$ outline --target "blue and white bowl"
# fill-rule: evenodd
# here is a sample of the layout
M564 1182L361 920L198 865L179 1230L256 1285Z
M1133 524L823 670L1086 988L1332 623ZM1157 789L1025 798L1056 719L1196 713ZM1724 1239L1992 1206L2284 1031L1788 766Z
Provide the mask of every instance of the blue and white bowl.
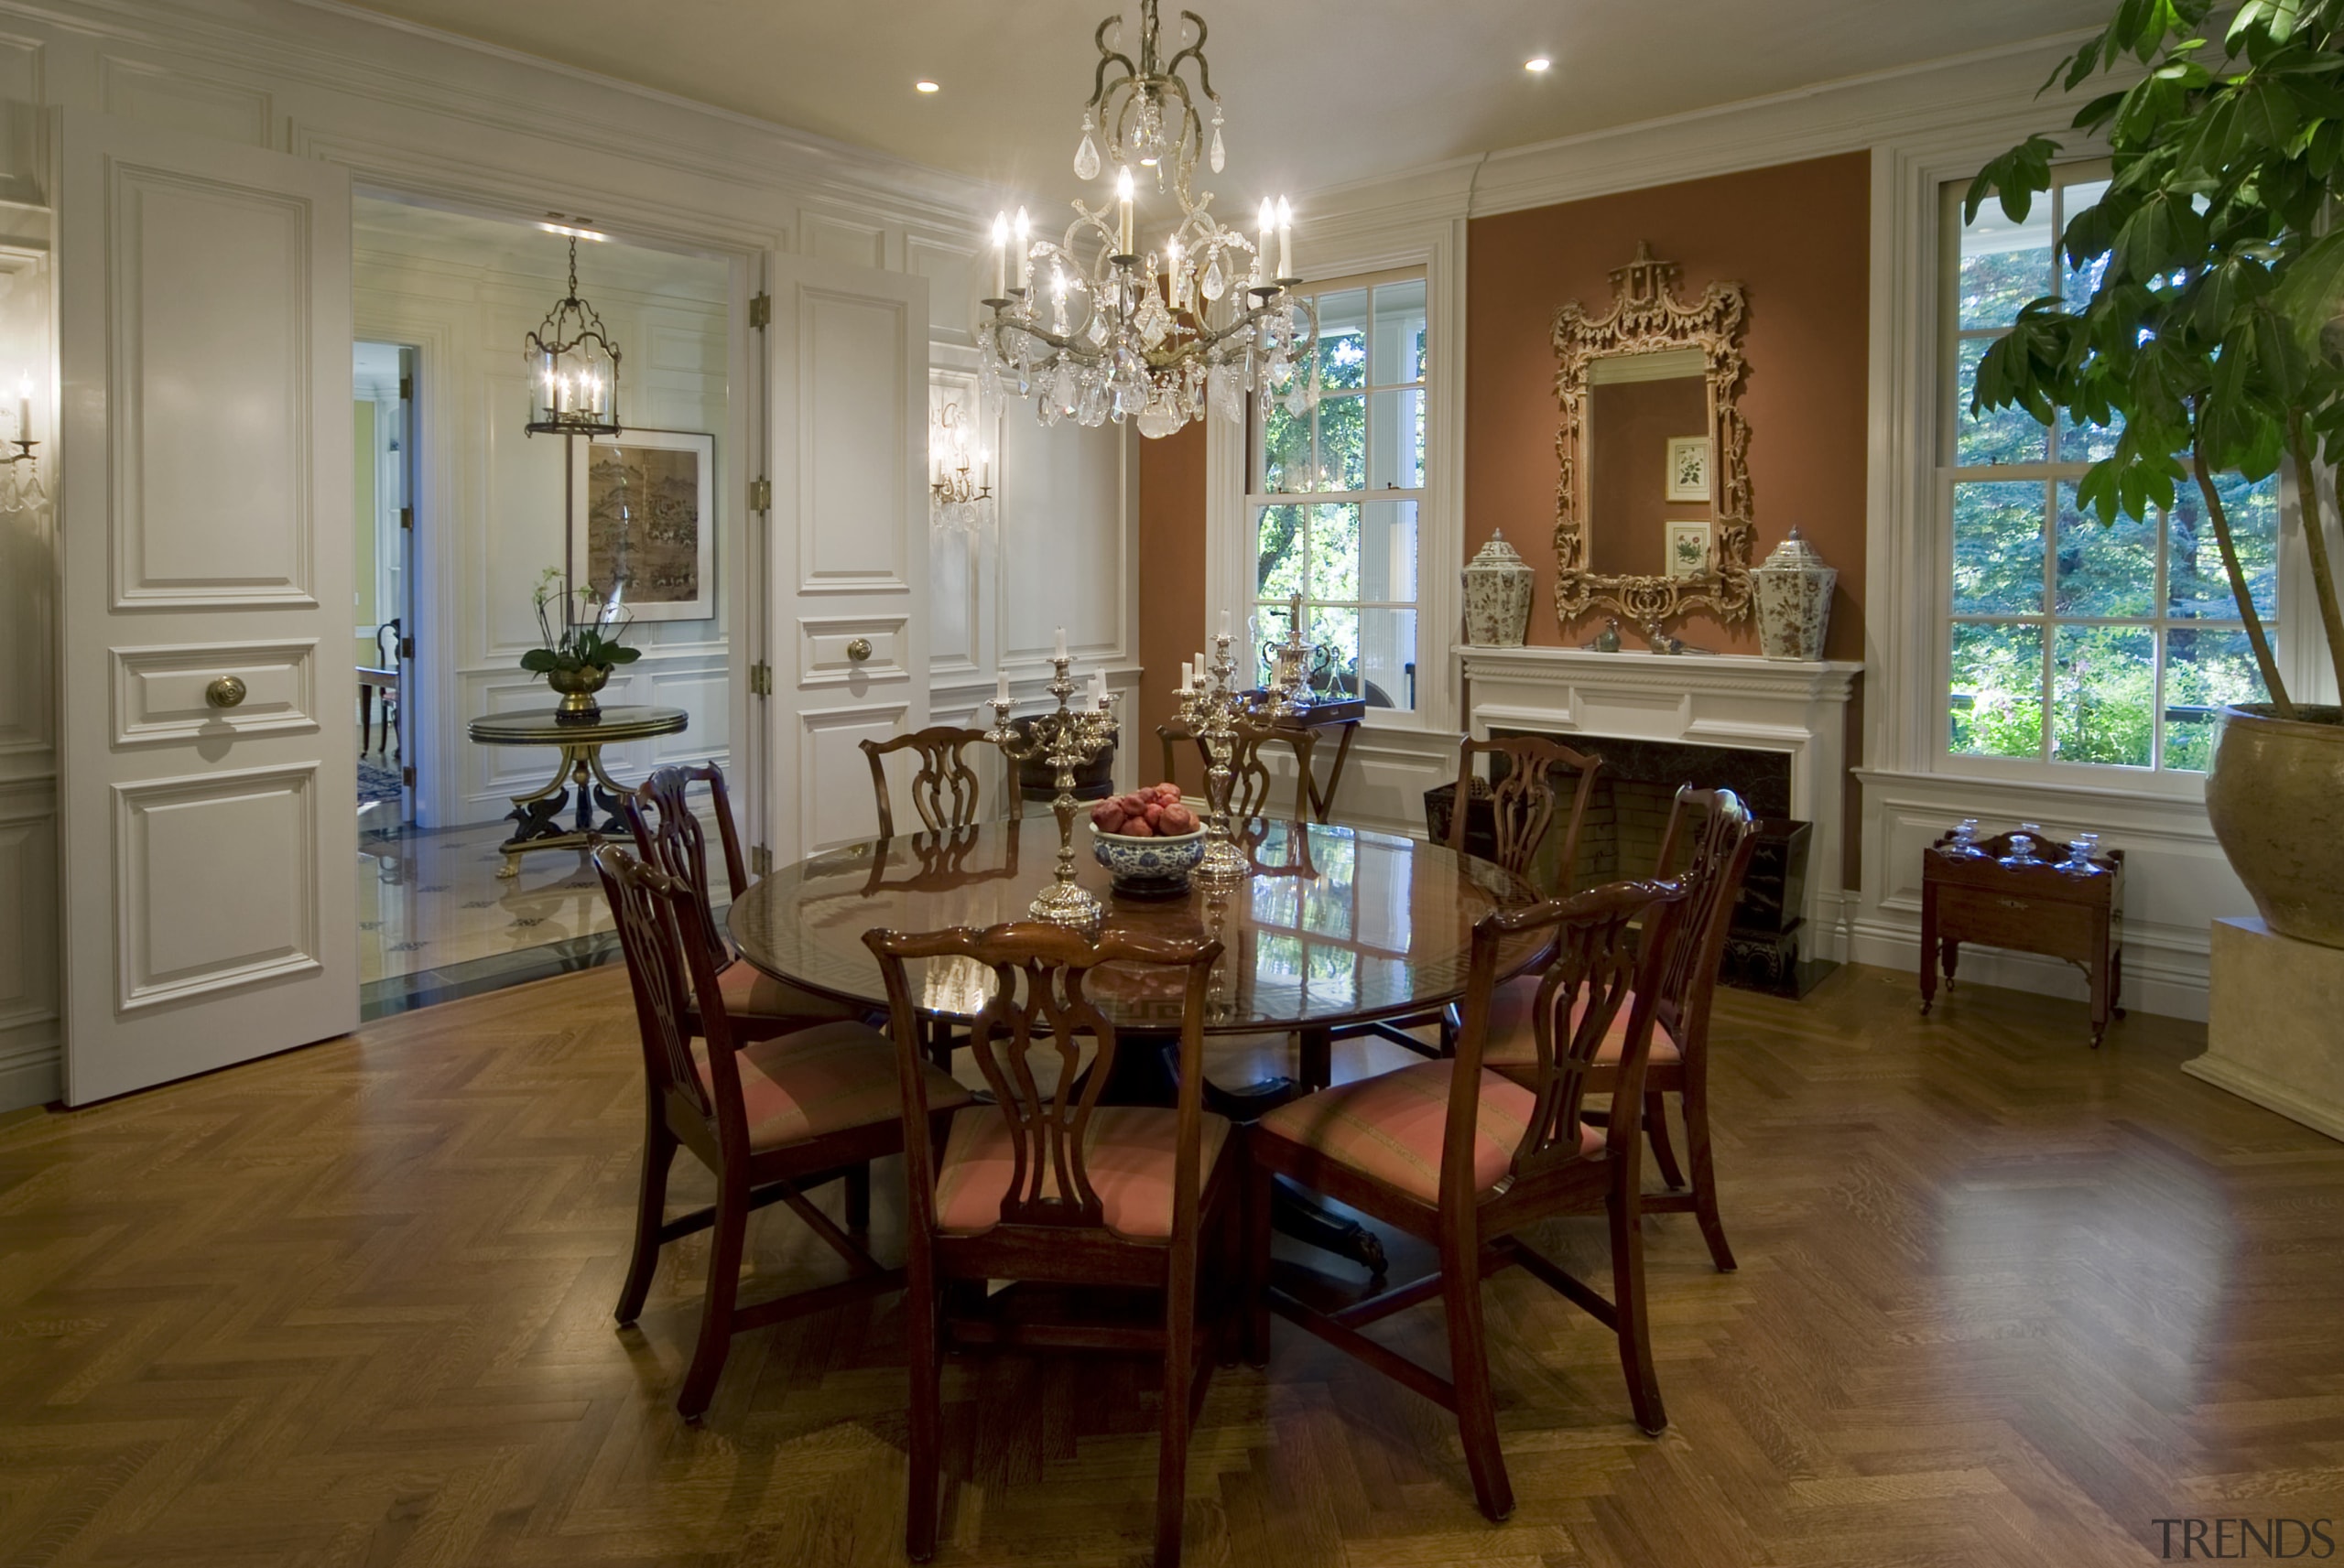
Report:
M1201 827L1188 834L1143 838L1105 832L1091 824L1094 857L1107 871L1116 893L1135 897L1168 897L1186 892L1191 873L1201 861L1205 848L1205 830Z

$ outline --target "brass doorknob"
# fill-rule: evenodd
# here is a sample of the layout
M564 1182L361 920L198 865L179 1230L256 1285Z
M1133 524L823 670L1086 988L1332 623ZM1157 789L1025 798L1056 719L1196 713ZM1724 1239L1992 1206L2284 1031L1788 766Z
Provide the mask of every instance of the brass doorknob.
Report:
M867 637L857 636L848 643L845 650L847 656L852 662L861 663L869 659L873 653L873 644Z
M245 684L239 677L233 676L222 676L211 680L205 690L206 701L213 708L225 709L238 707L245 697L247 690Z

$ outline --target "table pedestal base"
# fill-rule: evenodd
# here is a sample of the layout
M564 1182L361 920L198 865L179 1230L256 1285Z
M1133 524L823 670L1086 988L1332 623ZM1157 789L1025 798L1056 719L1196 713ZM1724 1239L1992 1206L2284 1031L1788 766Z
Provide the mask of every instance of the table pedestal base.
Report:
M626 837L629 831L619 816L620 796L628 792L603 769L600 754L602 743L599 739L563 746L561 758L548 782L533 792L511 797L515 809L507 816L519 826L499 847L505 859L496 875L501 881L516 878L522 855L534 850L568 849L590 852L612 837ZM576 805L574 826L565 826L561 818L574 796ZM602 813L600 826L594 817L597 806Z

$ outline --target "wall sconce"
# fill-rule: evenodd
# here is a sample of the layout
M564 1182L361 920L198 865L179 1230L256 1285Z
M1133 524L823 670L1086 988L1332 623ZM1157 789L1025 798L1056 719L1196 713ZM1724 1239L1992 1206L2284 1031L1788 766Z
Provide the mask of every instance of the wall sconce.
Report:
M5 444L16 449L0 456L7 470L0 478L0 511L19 511L45 503L49 499L34 449L38 444L30 437L32 377L27 372L21 380L16 407L16 436Z
M931 418L931 524L938 532L979 534L989 524L992 510L989 455L977 444L956 403L947 403Z

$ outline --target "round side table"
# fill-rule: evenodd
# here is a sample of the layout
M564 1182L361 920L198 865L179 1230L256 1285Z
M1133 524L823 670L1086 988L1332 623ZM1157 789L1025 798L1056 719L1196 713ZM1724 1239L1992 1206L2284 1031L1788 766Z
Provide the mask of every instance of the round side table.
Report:
M611 777L600 758L603 746L680 732L687 729L689 715L685 709L650 706L605 707L591 719L567 718L551 708L496 714L472 719L468 730L473 742L494 746L558 747L561 757L548 782L533 791L513 797L515 831L499 847L506 860L497 874L501 880L516 877L522 854L537 849L591 849L626 829L616 815L624 787ZM561 821L574 787L574 826ZM598 827L594 814L598 805L603 816Z

